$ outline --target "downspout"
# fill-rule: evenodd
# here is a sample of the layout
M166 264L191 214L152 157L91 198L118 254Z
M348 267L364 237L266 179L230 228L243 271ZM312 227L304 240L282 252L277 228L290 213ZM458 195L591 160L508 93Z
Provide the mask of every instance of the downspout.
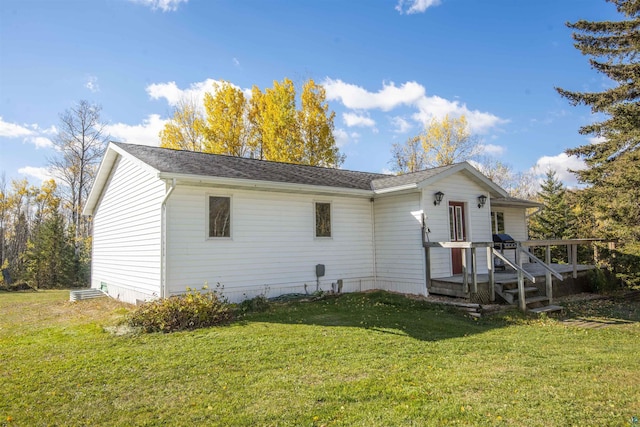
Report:
M170 187L161 202L161 274L160 295L161 299L167 297L168 292L166 278L167 273L166 260L166 245L167 209L166 204L169 197L172 193L176 186L176 179L173 177Z
M375 228L376 227L374 203L375 199L371 196L370 203L371 210L372 232L372 240L373 262L373 270L374 288L377 288L377 248Z

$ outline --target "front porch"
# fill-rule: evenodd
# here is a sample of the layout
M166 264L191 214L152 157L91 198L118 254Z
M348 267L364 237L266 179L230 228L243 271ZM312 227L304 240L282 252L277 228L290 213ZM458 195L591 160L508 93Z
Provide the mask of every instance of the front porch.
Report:
M476 303L492 303L489 283L489 274L477 274L477 281L478 292L475 293L465 290L463 274L431 279L429 294L443 295L467 299ZM583 291L586 285L586 272L596 267L595 266L579 264L576 266L577 274L574 279L573 274L573 266L566 264L557 264L553 263L548 266L563 276L563 282L552 278L553 296L558 297ZM498 295L508 303L513 304L517 302L514 298L518 296L511 289L517 288L518 278L517 271L512 269L505 269L505 271L494 271L494 286ZM540 294L546 291L546 270L541 266L535 263L523 263L523 269L531 275L536 278L536 282L531 284L529 288L525 287L525 291L533 292L533 285ZM512 287L508 285L516 285Z
M587 290L587 272L595 268L594 264L578 264L578 245L594 245L594 260L597 260L597 239L573 239L567 240L523 241L516 242L515 261L506 258L501 252L496 250L493 242L424 242L427 270L427 287L430 294L443 295L464 298L477 303L488 303L496 301L496 296L510 304L518 304L523 311L542 312L560 311L562 307L553 305L553 298ZM462 257L462 274L442 277L431 277L430 248L462 249L464 253ZM567 264L551 263L551 246L567 246ZM478 250L486 253L487 273L479 273L477 268ZM545 247L544 261L536 257L531 251L531 247ZM504 271L496 271L496 259L500 259L504 266ZM471 265L467 267L468 259Z

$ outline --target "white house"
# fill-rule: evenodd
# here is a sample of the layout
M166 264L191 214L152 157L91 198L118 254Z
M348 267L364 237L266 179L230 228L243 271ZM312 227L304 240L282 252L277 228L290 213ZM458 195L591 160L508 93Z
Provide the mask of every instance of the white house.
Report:
M262 294L270 297L288 293L314 292L318 287L325 291L340 283L344 292L379 289L427 295L427 273L432 278L450 276L460 271L461 259L454 249L432 249L427 267L423 241L492 241L492 231L506 231L517 239L527 239L525 212L531 203L508 198L506 192L466 162L399 176L305 166L120 143L109 143L83 214L93 216L93 245L91 285L120 300L132 302L182 293L188 288L219 288L229 300L236 301ZM485 253L479 253L478 273L487 272ZM441 194L441 201L435 202L436 193ZM483 206L478 196L487 197Z

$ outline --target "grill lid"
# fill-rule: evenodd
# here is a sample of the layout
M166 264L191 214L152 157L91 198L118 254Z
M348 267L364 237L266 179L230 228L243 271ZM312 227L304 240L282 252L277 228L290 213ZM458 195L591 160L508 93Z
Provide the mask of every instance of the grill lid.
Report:
M514 243L515 241L511 236L505 233L501 233L497 234L493 234L493 242L496 243Z

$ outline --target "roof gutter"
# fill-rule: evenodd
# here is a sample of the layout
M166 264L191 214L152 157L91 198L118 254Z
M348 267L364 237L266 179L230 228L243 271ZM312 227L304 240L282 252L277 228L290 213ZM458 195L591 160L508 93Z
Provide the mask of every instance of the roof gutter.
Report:
M222 187L269 191L277 191L298 193L339 194L364 197L370 198L374 193L370 190L357 189L340 187L324 186L320 186L308 184L300 184L270 181L261 181L248 179L215 177L210 177L199 175L182 174L166 173L162 172L158 174L158 179L169 180L167 179L178 180L183 184L204 185L210 186L213 185Z
M166 282L167 270L167 237L166 239L167 231L167 201L177 185L176 179L173 178L170 186L162 200L161 205L161 264L160 297L164 298L168 296L167 281Z
M415 183L411 183L405 185L393 187L384 188L377 190L374 191L375 194L383 194L392 192L396 192L408 190L412 190L418 188L417 184Z

